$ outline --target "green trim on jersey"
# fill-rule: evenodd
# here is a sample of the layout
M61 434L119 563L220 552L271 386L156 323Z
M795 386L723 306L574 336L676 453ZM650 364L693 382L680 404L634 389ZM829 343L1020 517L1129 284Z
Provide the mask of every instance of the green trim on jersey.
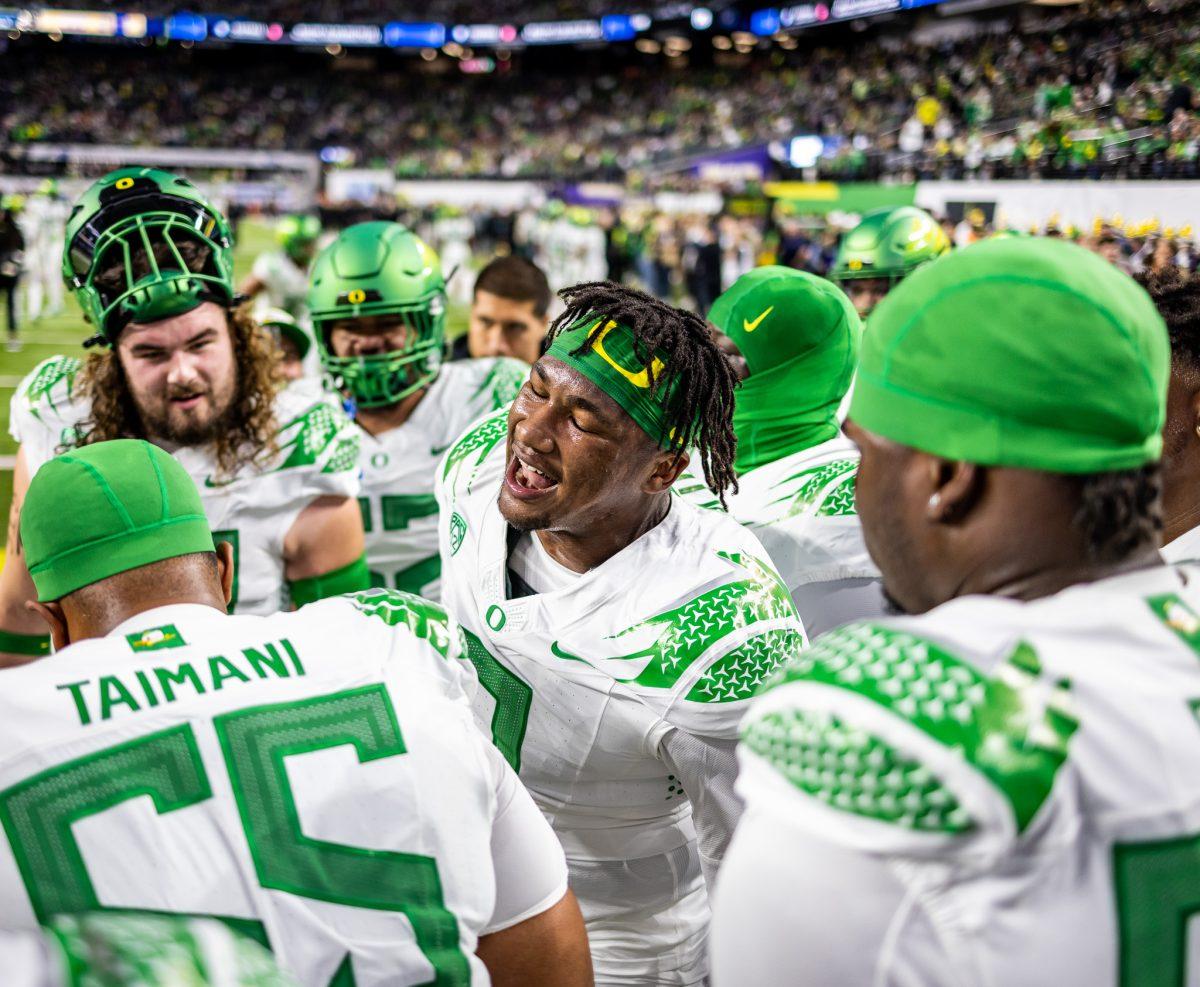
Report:
M508 358L498 358L472 395L472 401L482 394L490 392L490 406L493 411L506 407L513 401L530 374L524 363Z
M1146 603L1163 624L1174 633L1187 647L1200 657L1200 616L1193 610L1176 594L1169 593L1146 598Z
M425 640L444 658L449 658L450 642L449 618L446 610L439 605L414 594L389 589L379 588L347 594L344 598L363 614L379 618L390 627L407 626L418 639Z
M768 564L754 557L718 551L717 555L746 571L751 577L728 583L704 593L678 607L645 620L607 638L613 641L649 628L660 628L657 638L650 646L612 660L631 661L649 657L649 662L631 682L647 688L671 689L699 657L722 639L757 622L796 617L789 591ZM777 641L757 646L748 641L710 668L687 697L697 702L714 703L749 697L761 682L785 657ZM727 685L719 690L718 668ZM738 677L735 685L727 679L736 670ZM745 696L729 695L730 687ZM797 641L790 653L802 642Z
M768 688L794 681L818 683L852 692L877 704L916 727L933 740L954 751L992 782L1011 806L1018 831L1024 831L1051 792L1055 777L1066 758L1068 743L1079 723L1067 710L1069 681L1046 682L1036 652L1023 641L991 677L929 640L897 629L869 623L854 623L827 633L785 667Z
M60 409L54 392L65 380L66 384L65 399L69 402L73 396L75 380L82 366L82 362L77 358L60 355L48 358L37 365L33 371L26 377L26 383L19 396L35 419L42 421L39 407L44 405L56 412Z
M707 669L687 695L688 700L705 703L721 703L745 700L753 697L761 683L783 663L802 649L805 643L802 633L792 629L778 629L757 635L724 656Z
M479 466L495 446L507 437L507 412L497 410L457 440L448 452L443 473L443 479L449 478L451 473L473 453L479 452L472 465Z
M798 487L788 490L770 503L775 504L790 502L784 517L793 517L811 511L820 516L842 516L855 514L854 484L858 459L843 459L800 471L773 485L772 491L782 491L795 481L800 481Z
M976 825L952 794L925 766L899 752L886 742L828 713L792 709L769 712L746 727L742 741L797 787L831 807L917 831L951 833L964 833Z
M276 471L313 465L323 462L321 473L337 473L357 470L360 448L359 433L352 423L333 407L325 402L318 402L279 429L280 448L287 456Z

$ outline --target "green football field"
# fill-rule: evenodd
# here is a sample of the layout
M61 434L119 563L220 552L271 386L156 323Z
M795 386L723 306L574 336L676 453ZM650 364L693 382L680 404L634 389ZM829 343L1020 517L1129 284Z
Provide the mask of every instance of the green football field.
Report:
M10 353L0 347L0 458L5 467L0 469L0 507L3 511L2 517L7 518L11 500L12 480L11 457L16 453L16 446L9 433L10 399L20 380L40 361L58 354L83 355L82 341L91 334L73 298L68 297L64 313L53 317L42 318L21 327L21 335L24 347L20 353ZM244 277L258 254L274 248L275 243L271 226L265 223L247 220L239 227L239 237L235 253L235 274L238 282ZM452 337L465 330L466 312L462 307L451 304L448 314L448 332Z

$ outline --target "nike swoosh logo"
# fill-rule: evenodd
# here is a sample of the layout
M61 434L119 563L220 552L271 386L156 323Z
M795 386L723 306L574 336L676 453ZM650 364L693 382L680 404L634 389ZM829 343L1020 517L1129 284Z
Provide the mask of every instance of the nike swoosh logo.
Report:
M213 480L212 476L206 476L204 482L205 487L210 488L220 488L229 485L236 481L233 479L218 482Z
M452 442L441 446L432 446L430 449L430 454L434 456L442 455L453 443Z
M550 646L551 652L554 656L564 660L585 662L585 660L579 656L567 652L561 648L556 639Z
M754 332L765 318L773 311L773 305L763 312L752 322L747 320L743 319L743 327L745 332L750 333Z

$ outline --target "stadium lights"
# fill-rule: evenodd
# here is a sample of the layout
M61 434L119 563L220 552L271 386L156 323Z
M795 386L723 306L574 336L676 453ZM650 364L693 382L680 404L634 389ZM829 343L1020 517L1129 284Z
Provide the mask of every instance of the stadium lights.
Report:
M664 46L669 54L673 51L681 53L690 50L692 46L692 42L687 38L680 36L672 36L665 39Z
M437 49L426 48L421 50L420 54L422 59L426 61L434 61L437 57Z
M733 46L733 44L727 36L721 35L717 35L712 38L712 43L714 48L725 51L730 50Z
M699 7L692 10L690 16L690 23L693 30L700 31L705 31L712 27L714 19L713 13L710 9L703 7Z
M635 48L639 51L646 54L657 54L661 49L660 44L652 39L647 38L639 39L635 42Z

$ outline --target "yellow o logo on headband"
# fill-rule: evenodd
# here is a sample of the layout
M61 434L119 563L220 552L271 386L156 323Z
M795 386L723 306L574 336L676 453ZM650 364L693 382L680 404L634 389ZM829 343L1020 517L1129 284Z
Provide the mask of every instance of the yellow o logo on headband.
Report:
M641 389L650 389L650 373L646 368L635 374L621 366L608 355L603 346L603 340L618 323L610 320L596 336L592 345L592 350L635 386ZM660 377L665 367L662 361L657 358L653 358L651 368L656 379Z
M123 190L131 188L134 184L134 180L130 177L124 177L115 181L115 188L119 190Z
M366 297L366 292L362 289L354 289L349 292L347 296L347 301L352 304L359 304L365 301Z

